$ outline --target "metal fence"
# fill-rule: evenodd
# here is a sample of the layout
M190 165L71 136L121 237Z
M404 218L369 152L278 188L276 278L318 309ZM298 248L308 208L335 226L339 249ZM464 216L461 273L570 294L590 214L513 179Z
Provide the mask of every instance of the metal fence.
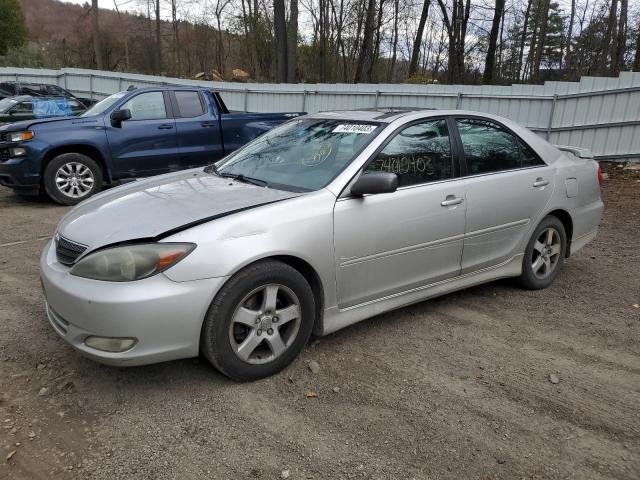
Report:
M140 87L171 84L208 86L219 91L230 109L262 112L305 111L310 113L325 110L397 106L472 110L500 115L511 119L533 130L553 143L589 148L598 159L640 161L640 73L624 72L618 78L584 77L578 82L547 82L542 85L483 86L455 85L365 84L280 84L213 82L102 71L74 69L49 70L2 67L0 71L0 81L44 82L58 84L81 96L101 98L134 85Z

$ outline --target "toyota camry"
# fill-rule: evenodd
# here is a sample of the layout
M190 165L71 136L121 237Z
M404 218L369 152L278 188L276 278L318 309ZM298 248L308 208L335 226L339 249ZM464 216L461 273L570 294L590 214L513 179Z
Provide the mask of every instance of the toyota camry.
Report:
M211 166L159 176L113 188L79 204L63 218L40 260L48 320L56 332L84 355L107 364L123 366L145 364L195 356L202 352L216 368L236 381L266 377L284 368L299 354L312 334L325 335L377 314L498 278L516 277L525 289L547 288L559 274L564 260L595 237L603 208L600 196L601 170L589 153L578 148L554 146L508 119L473 112L405 109L379 109L322 113L299 117L268 132Z

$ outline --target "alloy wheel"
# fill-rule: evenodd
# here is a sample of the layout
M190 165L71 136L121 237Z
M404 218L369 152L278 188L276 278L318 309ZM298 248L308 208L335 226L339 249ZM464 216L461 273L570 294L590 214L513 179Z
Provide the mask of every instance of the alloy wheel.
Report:
M55 175L55 184L59 191L65 195L72 198L80 198L86 196L92 189L95 183L95 179L93 173L90 168L83 164L78 162L70 162L62 165L57 171Z
M270 362L281 356L294 342L301 324L301 308L299 300L293 291L283 285L275 284L268 284L254 290L244 297L236 309L229 327L229 337L233 351L243 361L252 364L262 364Z
M535 276L540 279L544 279L551 275L560 260L561 246L561 238L559 233L554 227L549 227L542 231L534 243L531 262L532 270Z

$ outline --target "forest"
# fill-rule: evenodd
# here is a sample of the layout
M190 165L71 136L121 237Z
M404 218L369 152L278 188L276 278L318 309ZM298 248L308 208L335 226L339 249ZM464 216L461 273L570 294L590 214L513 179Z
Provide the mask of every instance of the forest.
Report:
M6 66L75 67L176 76L189 78L201 72L214 79L231 79L233 69L242 69L250 79L263 82L500 84L541 83L547 80L575 80L584 75L613 76L624 70L640 71L640 2L636 0L187 0L112 0L111 8L98 8L97 0L81 5L49 0L0 0L0 64Z

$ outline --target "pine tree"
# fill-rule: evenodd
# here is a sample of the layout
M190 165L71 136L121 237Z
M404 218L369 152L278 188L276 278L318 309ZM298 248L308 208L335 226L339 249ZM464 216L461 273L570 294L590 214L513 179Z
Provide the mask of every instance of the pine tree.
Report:
M0 0L0 55L5 55L10 48L20 46L26 42L27 32L24 19L20 5L18 0Z

